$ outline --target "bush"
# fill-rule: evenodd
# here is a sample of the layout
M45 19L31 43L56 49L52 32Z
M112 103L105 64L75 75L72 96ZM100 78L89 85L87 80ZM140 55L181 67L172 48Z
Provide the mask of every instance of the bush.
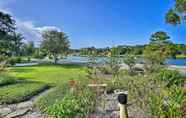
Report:
M2 114L0 112L0 118L3 118Z
M123 60L123 61L129 68L129 74L133 75L134 73L134 67L136 63L136 57L133 55L126 55Z
M0 75L0 86L11 84L16 83L16 79L12 77L3 75Z
M127 90L127 88L126 81L119 79L116 80L118 81L108 81L110 80L104 82L107 84L107 91L106 89L107 93L107 94L114 93L114 90L118 90L116 89L123 90Z
M129 98L131 101L135 101L135 105L136 105L142 109L146 116L147 116L151 118L180 118L181 112L180 110L182 106L184 98L184 93L182 88L176 85L173 85L169 87L161 80L162 81L157 81L153 79L152 80L152 75L150 76L145 77L141 76L137 76L130 78L126 78L128 79L128 83L126 80L127 85L126 83L127 86L128 84Z
M46 55L46 54L39 50L36 50L33 55L33 57L39 59L43 59Z
M11 57L8 61L10 65L15 65L17 63L21 63L21 57Z
M183 90L180 88L176 86L172 86L167 92L166 94L160 93L162 94L157 95L156 93L150 93L149 98L149 102L151 117L154 118L180 118L181 113L180 109L181 110L184 94L183 95Z
M182 83L182 79L180 78L182 78L179 72L175 70L169 70L165 68L161 69L158 71L160 72L154 73L154 79L164 81L166 83L167 87L169 87L173 85L181 85Z
M104 66L98 68L101 73L106 74L112 74L112 69L108 66L104 65Z
M86 118L89 112L92 111L94 103L94 99L93 101L94 95L91 91L87 90L83 90L78 92L77 91L75 92L70 93L63 98L63 100L56 102L53 106L49 107L48 111L49 117L60 118L63 116L63 118Z

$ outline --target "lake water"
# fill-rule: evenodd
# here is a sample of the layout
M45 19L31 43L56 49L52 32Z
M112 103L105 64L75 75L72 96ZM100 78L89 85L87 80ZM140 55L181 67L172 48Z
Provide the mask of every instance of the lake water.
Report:
M177 65L182 66L186 66L186 58L181 58L179 59L168 59L166 60L166 64L171 65Z
M68 57L64 59L61 59L57 62L62 64L63 63L84 63L89 62L89 58L88 57L74 56L68 56ZM167 59L165 63L169 65L173 65L186 66L186 59ZM45 59L47 60L43 59L45 60L34 60L37 62L25 63L19 63L14 66L28 66L35 65L39 64L39 63L44 61L48 62L51 61L51 62L54 60ZM108 57L96 57L97 62L101 62L105 61L109 59Z
M89 61L88 57L73 56L70 56L68 57L62 61L69 62L74 62L81 63L85 63ZM184 59L167 59L165 63L169 65L173 65L186 66L186 59L182 58ZM108 57L96 57L97 61L100 62L105 61L103 60L108 60Z

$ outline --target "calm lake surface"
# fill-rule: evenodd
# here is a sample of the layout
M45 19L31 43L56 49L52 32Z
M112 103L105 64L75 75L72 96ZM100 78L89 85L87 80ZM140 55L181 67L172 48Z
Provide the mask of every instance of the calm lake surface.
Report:
M182 66L186 66L186 58L181 58L179 59L168 59L166 60L166 64L171 65L177 65Z
M69 62L75 62L80 63L78 62L82 63L85 63L89 61L88 57L74 56L70 56L68 57L62 61ZM186 58L181 58L183 59L179 58L181 59L167 59L165 63L169 65L173 65L186 66ZM99 62L101 62L105 60L108 60L108 57L96 57L96 60Z
M64 59L61 59L57 62L62 64L63 63L85 63L89 62L89 58L88 57L74 56L68 56L68 57ZM165 63L169 65L175 65L182 66L186 66L186 57L185 59L183 58L181 59L167 59ZM45 59L43 60L34 60L37 62L23 63L18 63L14 66L27 66L36 65L43 61L49 61L53 62L53 60ZM97 62L101 62L106 61L110 58L106 57L96 57ZM137 63L143 62L139 60Z

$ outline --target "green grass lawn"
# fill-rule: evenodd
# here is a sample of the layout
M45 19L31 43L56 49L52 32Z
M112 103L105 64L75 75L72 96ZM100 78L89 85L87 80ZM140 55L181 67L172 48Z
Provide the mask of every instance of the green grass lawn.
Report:
M9 69L8 74L17 78L30 79L30 80L39 81L47 83L57 84L63 82L68 81L66 80L71 80L71 79L75 80L86 77L85 76L85 71L84 67L83 67L79 65L71 64L68 64L64 65L39 65L35 66L21 67L13 67Z
M75 80L80 81L84 83L87 80L86 75L85 67L81 65L75 64L71 64L55 65L48 64L44 65L31 66L23 67L12 67L8 69L7 74L10 76L16 77L16 78L40 82L45 83L47 83L53 86L53 88L38 98L38 99L35 104L35 105L43 111L46 111L48 107L49 107L53 105L58 101L59 101L63 100L64 96L69 92L68 81L69 80ZM21 90L15 89L14 92L21 91L27 91L27 88L24 84L23 87L19 89ZM14 86L10 87L6 86L9 88L6 88L4 93L10 88L11 89L15 88ZM14 97L16 99L14 94L11 93Z
M5 86L0 87L0 104L8 104L15 103L27 100L28 99L34 95L35 95L49 87L46 84L38 82L20 82L22 83L18 83Z
M38 108L43 112L49 113L48 114L48 115L57 117L60 113L60 117L66 115L65 117L69 117L69 115L77 114L83 117L87 114L86 113L92 109L94 101L93 102L94 94L89 89L87 86L87 83L89 79L86 77L86 71L85 66L84 66L77 64L66 64L60 65L44 64L46 65L41 65L22 67L12 67L8 68L5 74L9 76L19 80L18 82L10 84L6 84L2 86L0 86L0 104L16 103L28 99L34 95L39 93L46 85L48 85L52 86L50 90L39 96L36 100L34 104L34 106ZM74 91L70 91L68 80L76 80L76 85ZM70 107L69 109L69 105L74 104L75 101L75 107ZM79 112L78 114L76 113Z

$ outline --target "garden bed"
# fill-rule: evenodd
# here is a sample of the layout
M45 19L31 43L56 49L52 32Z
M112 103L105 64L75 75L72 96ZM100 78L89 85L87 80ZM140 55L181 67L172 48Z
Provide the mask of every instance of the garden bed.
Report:
M0 86L3 86L16 83L16 79L12 77L3 75L0 75Z
M0 104L9 104L16 103L20 102L25 101L33 97L33 96L38 94L48 88L49 88L49 86L43 83L37 82L21 82L23 83L18 83L11 85L0 87Z

